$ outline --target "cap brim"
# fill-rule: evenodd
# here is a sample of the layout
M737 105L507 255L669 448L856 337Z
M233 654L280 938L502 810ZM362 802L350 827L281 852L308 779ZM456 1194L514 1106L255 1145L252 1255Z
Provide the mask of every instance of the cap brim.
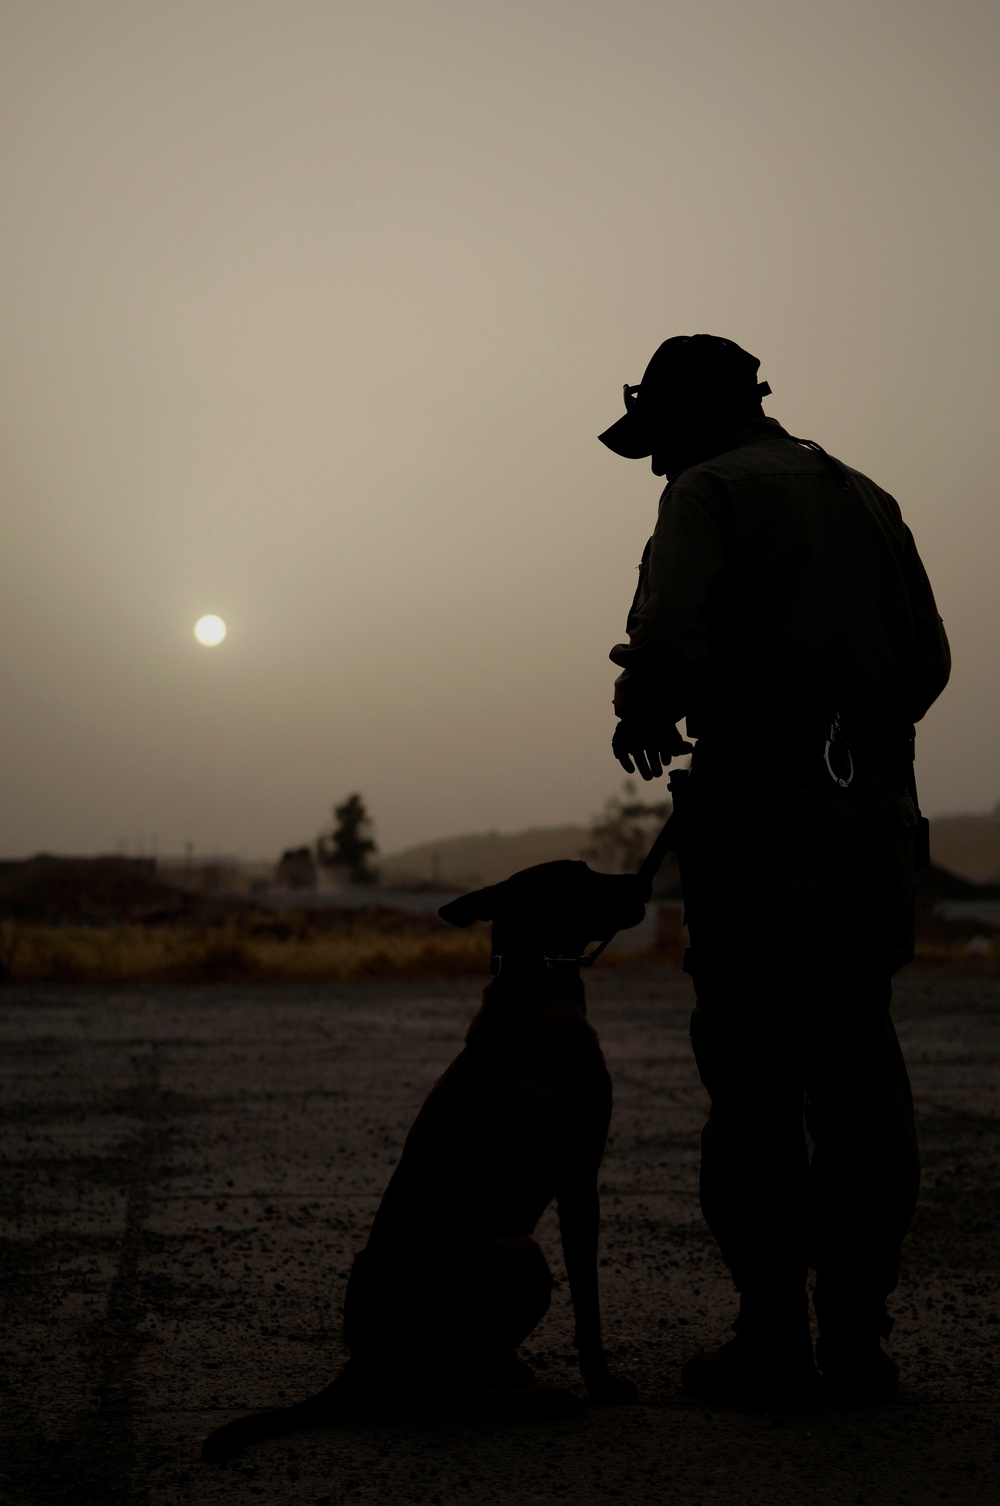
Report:
M609 428L598 436L599 441L615 453L624 458L637 459L649 457L652 451L646 427L633 413L629 412Z

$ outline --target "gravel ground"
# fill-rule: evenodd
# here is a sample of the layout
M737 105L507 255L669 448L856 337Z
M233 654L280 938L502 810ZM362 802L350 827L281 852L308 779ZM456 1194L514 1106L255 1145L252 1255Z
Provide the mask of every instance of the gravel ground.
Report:
M9 989L0 997L3 1305L3 1465L12 1504L304 1503L662 1503L666 1506L846 1506L854 1503L997 1502L1000 1221L996 1200L1000 1003L996 981L912 973L898 983L896 1014L917 1097L925 1171L921 1205L907 1244L892 1345L906 1380L899 1404L863 1412L827 1410L808 1417L705 1410L679 1396L679 1368L689 1351L723 1341L734 1310L732 1291L696 1206L698 1137L705 1106L686 1042L689 988L681 974L664 969L595 974L589 1004L615 1079L616 1109L603 1178L602 1276L609 1348L642 1389L641 1404L546 1426L356 1427L277 1440L224 1467L202 1465L197 1449L204 1432L241 1410L299 1398L325 1384L344 1356L338 1325L345 1279L410 1123L432 1081L456 1052L478 991L472 982L284 988ZM543 1378L575 1385L568 1295L563 1281L527 1352ZM562 1271L552 1211L539 1231L554 1270Z

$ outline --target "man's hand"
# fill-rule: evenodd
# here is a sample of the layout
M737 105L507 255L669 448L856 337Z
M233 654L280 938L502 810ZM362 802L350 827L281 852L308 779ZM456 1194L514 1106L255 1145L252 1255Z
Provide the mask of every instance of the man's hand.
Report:
M627 774L638 772L645 782L661 776L664 767L668 767L674 757L693 751L693 745L684 740L673 724L658 724L627 717L619 721L612 740L612 752Z

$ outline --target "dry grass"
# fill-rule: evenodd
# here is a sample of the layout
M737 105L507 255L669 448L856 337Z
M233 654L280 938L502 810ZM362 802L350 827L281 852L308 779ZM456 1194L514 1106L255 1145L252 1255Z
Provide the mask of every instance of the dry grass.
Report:
M970 918L958 918L948 919L930 907L917 907L915 956L917 960L931 964L970 966L974 970L996 968L1000 963L1000 930L990 923Z
M461 930L448 927L434 916L372 909L363 911L299 912L276 917L237 919L211 925L122 923L114 925L49 924L33 921L0 921L0 981L86 983L310 982L407 979L488 974L490 951L490 926L481 923ZM612 948L601 957L601 969L664 961L680 963L685 938L676 925L662 926L655 952L627 953Z
M357 922L330 929L284 921L277 925L251 926L236 923L194 928L125 923L117 926L50 925L5 922L0 943L0 975L14 982L45 981L93 983L197 982L306 982L453 976L487 972L489 957L488 928L477 926L468 931L405 925L397 929Z
M210 923L47 924L39 921L0 921L0 981L89 983L308 982L406 979L487 974L490 950L489 927L480 923L464 931L449 927L430 914L369 908L326 912L302 911L276 915L253 913ZM970 922L948 923L922 915L918 920L916 959L928 964L991 973L1000 967L1000 933ZM661 909L655 952L629 955L612 949L602 957L601 968L657 962L681 965L687 939L679 907L666 905Z

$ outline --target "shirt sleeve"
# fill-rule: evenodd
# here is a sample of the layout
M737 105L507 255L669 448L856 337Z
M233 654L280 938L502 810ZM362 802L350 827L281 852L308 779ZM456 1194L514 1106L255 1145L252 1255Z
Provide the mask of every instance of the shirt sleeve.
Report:
M710 651L710 604L724 566L722 543L718 528L694 489L678 483L668 487L661 500L656 527L643 555L638 586L627 622L628 642L613 647L609 658L623 670L615 682L614 707L617 715L677 723L686 713L707 671Z
M909 528L904 525L904 557L914 636L913 701L910 711L913 722L919 721L942 692L949 680L951 667L951 653L943 622L938 612L930 583Z

